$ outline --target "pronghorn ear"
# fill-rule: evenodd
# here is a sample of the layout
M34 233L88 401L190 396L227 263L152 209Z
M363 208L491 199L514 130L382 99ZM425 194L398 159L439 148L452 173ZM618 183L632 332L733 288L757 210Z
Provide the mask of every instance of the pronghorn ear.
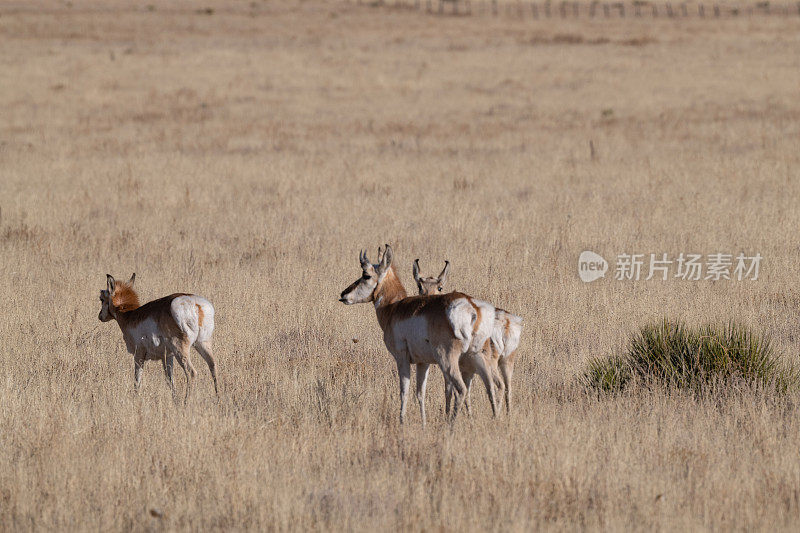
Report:
M109 293L110 294L114 292L115 286L115 281L114 277L108 274L107 275L107 286Z
M449 272L450 265L449 261L445 261L445 265L444 268L438 277L439 285L442 286L444 285L447 279Z
M134 272L128 282L128 285L132 287L135 281L136 274Z
M419 283L420 281L419 272L420 274L420 268L418 263L420 259L415 259L414 263L413 264L413 270L412 268L413 275L415 282Z
M391 247L386 243L384 255L379 265L379 273L381 274L387 271L390 266L391 266L393 258L393 252Z

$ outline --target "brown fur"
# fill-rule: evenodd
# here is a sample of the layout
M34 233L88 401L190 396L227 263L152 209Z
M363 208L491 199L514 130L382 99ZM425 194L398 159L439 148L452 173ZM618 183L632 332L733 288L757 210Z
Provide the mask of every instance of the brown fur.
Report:
M178 328L172 317L170 307L174 299L181 296L187 296L187 293L176 293L149 302L139 307L138 300L134 291L129 289L135 299L137 306L129 310L125 310L115 305L118 288L112 298L113 307L112 309L114 318L122 325L122 323L134 325L149 317L155 317L159 324L171 322L174 328Z
M446 318L446 310L454 300L461 298L470 298L463 293L453 292L452 293L428 296L417 296L407 297L389 303L383 304L378 309L378 318L381 326L384 330L388 324L393 321L399 321L423 314L431 313L429 316L441 318L448 330L450 336L453 334L452 328Z
M407 297L407 293L402 283L397 275L394 265L391 265L383 280L375 289L373 293L373 302L382 298L382 304L388 304L396 302Z
M116 311L123 313L134 310L140 307L138 296L132 286L126 282L121 282L117 281L115 287L115 289L111 298L111 304Z
M442 291L439 290L440 284L438 278L428 277L426 278L420 278L416 280L418 289L420 295L432 295Z
M201 306L197 304L198 314L198 326L202 327L204 318L204 313Z

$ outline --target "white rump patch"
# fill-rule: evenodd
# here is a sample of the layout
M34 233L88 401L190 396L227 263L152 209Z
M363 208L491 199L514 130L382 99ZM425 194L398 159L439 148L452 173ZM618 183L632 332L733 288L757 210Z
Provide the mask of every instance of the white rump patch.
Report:
M467 351L472 343L473 329L474 324L477 319L477 315L476 311L465 298L460 298L453 301L446 309L446 316L454 332L456 338L463 342L463 350Z
M522 317L503 311L497 311L496 315L494 331L492 333L492 341L498 349L502 357L506 357L513 353L518 347L523 326L523 321Z
M214 309L212 305L209 301L202 297L194 295L176 297L171 304L171 313L177 325L186 336L190 343L203 342L210 339L212 335L214 327ZM202 321L200 311L202 308Z
M473 299L472 302L480 311L480 321L470 345L470 351L479 352L483 347L486 342L491 336L495 328L495 307L491 304L481 300Z

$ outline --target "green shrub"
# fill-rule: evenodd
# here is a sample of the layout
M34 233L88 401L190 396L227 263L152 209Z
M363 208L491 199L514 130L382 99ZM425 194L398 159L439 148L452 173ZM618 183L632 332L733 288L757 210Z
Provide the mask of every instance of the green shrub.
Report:
M722 327L707 325L693 329L680 322L666 320L646 325L632 336L623 355L615 355L608 358L591 360L583 376L584 383L594 389L610 392L622 390L633 381L697 390L735 382L774 388L782 392L798 386L798 373L795 367L781 364L772 347L769 336L754 333L751 329L732 323Z
M627 385L631 378L632 373L629 365L624 357L616 356L612 356L607 358L596 358L591 360L583 377L585 383L595 388L604 392L612 392L621 390Z

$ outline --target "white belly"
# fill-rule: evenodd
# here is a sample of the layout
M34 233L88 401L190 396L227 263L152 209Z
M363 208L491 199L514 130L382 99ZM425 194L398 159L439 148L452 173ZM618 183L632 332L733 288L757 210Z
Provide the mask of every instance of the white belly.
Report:
M418 316L402 320L397 323L393 329L393 340L394 348L398 350L403 350L407 349L412 363L435 363L435 346L433 346L429 337L429 330L427 320L423 317Z

